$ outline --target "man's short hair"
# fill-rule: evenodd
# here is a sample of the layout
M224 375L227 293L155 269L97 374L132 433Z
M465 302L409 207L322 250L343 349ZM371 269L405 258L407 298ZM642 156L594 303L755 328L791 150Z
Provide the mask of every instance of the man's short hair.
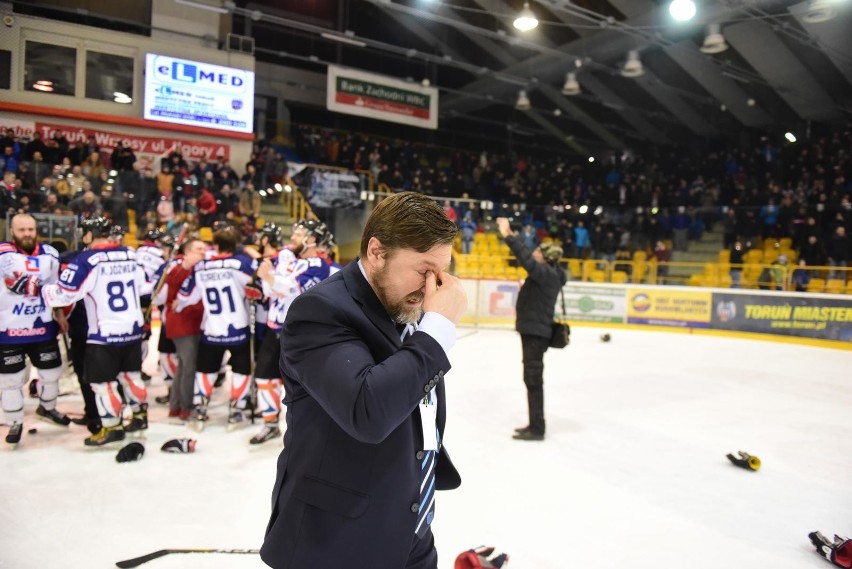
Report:
M428 251L437 245L452 245L458 232L457 227L438 203L430 197L414 192L401 192L392 195L381 202L374 209L366 223L361 239L360 256L366 257L369 240L374 237L380 241L386 252L391 253L400 249L411 249L421 253Z

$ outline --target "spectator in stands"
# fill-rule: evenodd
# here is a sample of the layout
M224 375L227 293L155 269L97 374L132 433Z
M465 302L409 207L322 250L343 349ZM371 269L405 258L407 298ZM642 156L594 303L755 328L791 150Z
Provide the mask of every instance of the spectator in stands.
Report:
M100 177L102 173L106 170L106 168L101 159L100 153L97 151L92 151L81 165L83 175L91 179Z
M216 200L212 193L206 187L202 186L198 197L196 200L197 211L199 216L199 225L203 227L211 227L216 218L217 206Z
M575 228L574 229L574 237L575 257L584 260L591 244L589 230L586 228L583 220L578 220Z
M172 199L175 186L175 175L172 171L170 164L164 162L161 166L161 170L157 175L157 190L160 198L165 197L169 199Z
M723 248L728 249L733 245L736 239L737 231L737 212L732 208L728 208L724 216L723 223Z
M684 206L682 205L677 207L676 213L672 217L671 223L673 238L673 250L683 252L688 250L688 234L692 221Z
M260 214L261 201L260 196L253 183L248 182L240 193L238 208L240 215L251 220L252 225Z
M16 154L14 146L5 146L2 158L0 158L0 169L4 172L10 172L14 174L17 174L19 166L19 160Z
M813 233L807 237L807 242L800 247L799 258L805 261L808 266L825 266L827 262L827 258L825 249L816 233Z
M239 200L239 196L234 193L229 184L224 184L221 188L217 197L217 212L216 216L217 220L233 219L234 215L238 208Z
M82 193L82 195L72 200L69 204L69 209L80 221L84 219L96 217L102 214L102 209L100 201L91 189Z
M849 258L850 244L845 225L838 225L835 229L830 241L828 249L828 261L830 266L835 267L847 267ZM847 276L847 271L836 271L832 269L829 274L829 278L840 278L846 280Z
M461 231L462 243L462 254L471 254L474 239L477 229L477 225L473 220L473 213L469 211L464 214L462 222L459 225Z
M47 193L44 200L39 207L39 213L60 215L68 211L64 209L59 201L58 196L56 192L50 191L52 192Z
M655 244L654 249L652 253L652 257L655 258L658 264L657 275L663 279L664 279L668 276L669 270L668 264L671 260L672 253L663 240L658 240Z
M156 210L159 224L167 224L173 222L175 218L174 202L169 198L165 196L160 196L159 202L157 203Z
M534 250L538 247L539 241L535 229L532 224L528 223L529 224L525 224L520 234L520 238L525 247L527 247L530 251Z
M792 284L795 291L802 292L806 291L811 279L811 272L807 267L806 259L800 259L797 267L792 271Z
M78 192L80 192L87 179L82 173L82 169L80 165L76 165L72 167L70 174L66 175L66 180L69 187L69 191L68 195L69 199L75 197Z
M443 209L448 218L455 223L458 224L458 214L452 204L450 200L444 200L443 205Z
M738 237L730 249L730 266L731 288L740 288L742 284L742 278L744 257L747 251L742 241Z

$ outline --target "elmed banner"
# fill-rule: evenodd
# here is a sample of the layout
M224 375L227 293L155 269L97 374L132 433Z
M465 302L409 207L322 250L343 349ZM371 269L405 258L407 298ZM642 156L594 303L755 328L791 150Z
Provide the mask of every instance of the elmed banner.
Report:
M327 108L332 111L437 130L438 124L438 89L407 82L380 75L329 65L327 79Z

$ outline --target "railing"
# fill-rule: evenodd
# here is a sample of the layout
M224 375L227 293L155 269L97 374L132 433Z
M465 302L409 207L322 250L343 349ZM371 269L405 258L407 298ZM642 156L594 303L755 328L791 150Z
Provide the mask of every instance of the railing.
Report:
M564 258L560 262L572 281L690 286L716 288L735 288L819 292L835 294L852 294L852 267L822 266L807 267L752 263L740 264L717 263L658 262L653 258L649 259L619 260ZM459 276L467 278L487 278L508 279L523 278L525 273L514 257L503 251L491 250L486 252L463 254L457 251L454 255L454 269ZM674 274L675 271L692 271L692 274Z

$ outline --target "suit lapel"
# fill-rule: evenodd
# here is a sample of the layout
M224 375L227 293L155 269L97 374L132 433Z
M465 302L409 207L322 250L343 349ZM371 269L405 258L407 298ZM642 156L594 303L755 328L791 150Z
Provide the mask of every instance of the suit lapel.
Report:
M344 280L353 300L361 306L365 314L382 333L396 346L401 346L400 337L392 321L374 291L361 272L356 259L348 264L342 271Z

